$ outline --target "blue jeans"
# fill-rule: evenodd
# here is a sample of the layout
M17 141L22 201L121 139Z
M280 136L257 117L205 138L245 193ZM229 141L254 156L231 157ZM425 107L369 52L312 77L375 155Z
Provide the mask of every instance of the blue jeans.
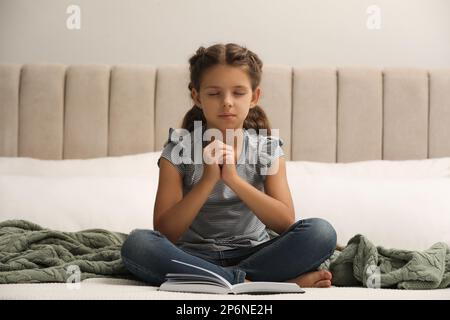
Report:
M198 269L171 261L173 259L200 267L217 273L233 284L241 283L246 279L253 281L272 281L281 282L297 277L302 274L316 269L333 254L336 246L336 233L333 227L326 220L318 218L310 218L297 221L292 225L284 233L256 246L232 249L221 251L190 251L179 248L158 231L141 229L136 229L131 232L123 244L121 251L122 260L126 268L138 278L154 286L159 286L165 279L166 273L191 273L207 275L209 274Z

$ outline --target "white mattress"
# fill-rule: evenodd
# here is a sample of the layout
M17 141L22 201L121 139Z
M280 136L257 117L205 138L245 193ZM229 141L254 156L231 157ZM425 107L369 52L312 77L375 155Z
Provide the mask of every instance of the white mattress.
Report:
M316 299L320 300L339 299L343 300L348 299L417 299L450 300L450 288L431 290L411 290L377 289L355 287L305 288L306 294L287 294L251 295L228 295L185 293L178 293L157 291L156 287L149 286L142 282L122 279L104 278L91 278L81 282L78 289L74 288L76 284L54 283L28 284L8 284L0 285L0 299L21 299L25 300L34 299L61 299L65 300L74 299L88 299L92 300L96 299L143 300L205 300L218 299L223 300L228 299L233 300L237 299L242 300L250 299L267 300L303 300Z

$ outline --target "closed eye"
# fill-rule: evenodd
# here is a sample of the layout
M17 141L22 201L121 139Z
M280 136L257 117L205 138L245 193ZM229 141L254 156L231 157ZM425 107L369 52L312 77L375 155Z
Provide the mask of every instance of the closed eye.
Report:
M245 93L235 93L235 95L245 95ZM207 94L210 96L214 96L219 94Z

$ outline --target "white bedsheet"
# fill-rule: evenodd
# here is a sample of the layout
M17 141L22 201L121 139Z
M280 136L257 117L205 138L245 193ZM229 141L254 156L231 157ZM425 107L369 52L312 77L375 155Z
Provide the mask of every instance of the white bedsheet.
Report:
M355 287L305 288L306 293L300 294L239 295L226 295L166 292L158 291L156 287L149 286L142 282L122 279L104 278L91 278L81 282L78 289L74 288L75 284L55 283L25 284L8 284L0 285L0 299L18 299L22 300L37 299L45 299L82 300L86 299L93 300L99 299L112 300L118 299L123 300L207 300L215 299L224 300L248 300L293 300L307 300L311 299L318 300L336 299L340 300L353 299L406 299L417 299L450 300L450 288L431 290L411 290L377 289Z

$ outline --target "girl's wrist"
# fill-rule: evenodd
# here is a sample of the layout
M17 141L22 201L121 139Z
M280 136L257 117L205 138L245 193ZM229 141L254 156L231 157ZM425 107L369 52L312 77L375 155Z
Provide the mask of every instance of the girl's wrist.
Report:
M239 182L242 178L236 173L236 174L231 175L226 178L223 179L225 184L228 185L231 189L232 185L233 185Z
M206 175L204 175L200 178L199 183L205 184L203 185L210 187L214 187L218 180L212 179Z

